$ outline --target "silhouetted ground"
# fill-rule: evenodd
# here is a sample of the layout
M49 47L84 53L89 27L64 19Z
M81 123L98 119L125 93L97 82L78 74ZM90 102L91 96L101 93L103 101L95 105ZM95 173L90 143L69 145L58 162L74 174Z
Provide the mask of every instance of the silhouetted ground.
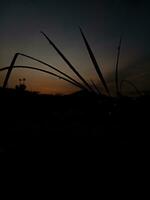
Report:
M41 145L50 145L53 137L62 137L63 139L68 138L71 136L98 136L99 141L109 142L123 144L135 143L143 141L147 142L149 134L150 97L146 96L135 98L127 98L129 97L117 98L100 97L84 92L80 92L73 95L63 96L57 96L39 95L27 92L17 92L14 90L5 90L0 89L0 104L1 102L0 117L1 121L0 128L0 151L9 149L21 149L31 147L35 148Z

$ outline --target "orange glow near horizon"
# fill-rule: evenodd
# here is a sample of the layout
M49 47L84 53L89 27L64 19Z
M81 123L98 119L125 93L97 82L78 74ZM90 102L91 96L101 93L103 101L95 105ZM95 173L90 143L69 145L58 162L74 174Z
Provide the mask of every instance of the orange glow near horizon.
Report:
M76 91L74 87L74 89L72 88L68 89L70 88L64 88L66 87L62 88L58 87L57 89L55 86L55 88L43 86L44 87L39 87L35 88L35 91L39 92L41 94L46 94L57 95L61 94L60 95L70 94L79 90L80 89L76 89Z

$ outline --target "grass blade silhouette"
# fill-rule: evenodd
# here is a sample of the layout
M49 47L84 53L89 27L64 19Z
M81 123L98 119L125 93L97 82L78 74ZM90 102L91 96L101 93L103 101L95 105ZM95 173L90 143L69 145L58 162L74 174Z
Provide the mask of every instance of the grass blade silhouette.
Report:
M120 84L120 93L122 96L122 88L124 83L125 85L125 83L133 87L138 95L141 96L142 96L142 93L131 81L127 80L122 80Z
M70 68L78 77L86 86L90 91L93 91L89 84L87 82L80 74L70 62L56 46L45 33L41 31L41 32L45 37L47 39L49 43L56 51L62 58L67 64Z
M116 92L117 96L120 96L119 80L118 75L119 62L120 54L122 40L122 36L121 35L119 42L117 56L116 66L115 77L116 88Z
M22 56L23 56L30 59L34 60L42 64L47 66L63 75L72 81L76 84L80 86L80 88L84 89L85 90L87 89L81 84L77 81L65 73L50 65L40 60L28 55L20 53L16 53L14 56L14 57L11 63L10 68L9 68L7 73L6 76L5 80L4 81L3 88L4 88L6 87L11 73L13 68L13 66L15 63L19 55Z
M79 88L82 89L79 85L68 79L54 73L46 70L40 69L35 67L27 66L15 66L14 64L13 68L17 68L28 69L34 70L42 72L49 74L58 78L66 81ZM3 67L5 68L1 68L0 71L10 70L8 69L11 67Z
M14 65L18 56L18 54L17 52L14 56L14 57L11 63L9 69L8 67L8 72L7 73L3 84L3 88L6 88L8 81L12 71Z
M19 53L19 55L29 58L38 62L45 65L58 72L68 78L72 81L79 85L82 89L86 89L84 86L73 78L68 75L60 70L59 70L55 67L53 67L53 66L46 63L40 60L25 54Z
M3 71L8 70L10 68L8 67L2 67L4 68L0 68L0 72Z
M102 96L102 95L99 89L94 82L94 81L91 80L91 82L93 86L99 95Z
M79 26L80 31L84 41L89 54L93 64L98 75L99 76L100 80L102 83L105 89L109 96L110 96L110 93L104 78L100 69L100 67L99 67L95 57L93 53L87 40L81 28Z

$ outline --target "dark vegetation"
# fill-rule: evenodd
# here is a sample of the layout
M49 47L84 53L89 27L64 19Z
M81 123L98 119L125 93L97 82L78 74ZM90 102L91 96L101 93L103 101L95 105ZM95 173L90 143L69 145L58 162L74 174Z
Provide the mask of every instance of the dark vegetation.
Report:
M62 138L70 136L99 136L99 142L124 143L126 144L144 141L148 140L149 130L149 116L150 110L149 103L150 97L146 96L135 98L123 97L125 98L100 97L86 92L79 92L71 95L63 96L56 96L40 95L28 92L24 92L6 89L5 92L2 88L0 91L1 105L1 128L0 137L1 147L10 148L16 148L40 146L42 142L51 142L53 136L54 137L61 136Z
M118 95L113 98L94 55L82 30L80 29L83 38L91 60L101 83L105 90L106 95L102 94L98 85L96 85L92 79L90 84L84 78L71 63L48 37L45 33L42 33L57 52L77 76L81 82L77 81L68 75L54 67L40 60L21 53L16 53L9 67L0 68L0 71L8 70L2 88L0 88L1 118L0 146L2 149L13 148L31 147L40 146L42 140L43 143L50 142L52 137L79 136L99 136L99 141L127 144L137 142L146 141L149 135L149 130L150 96L143 95L136 87L135 85L127 80L122 80L119 85L118 73L120 49L121 47L121 40L120 38L117 56L116 71L116 94ZM24 86L18 87L15 89L7 89L6 87L13 68L24 68L44 72L68 82L76 86L80 89L77 93L62 96L42 95L26 91ZM54 73L37 68L28 66L16 66L15 63L18 56L23 56L29 59L32 59L55 70L58 73ZM123 84L128 84L132 86L137 93L137 97L128 97L123 95L121 91Z

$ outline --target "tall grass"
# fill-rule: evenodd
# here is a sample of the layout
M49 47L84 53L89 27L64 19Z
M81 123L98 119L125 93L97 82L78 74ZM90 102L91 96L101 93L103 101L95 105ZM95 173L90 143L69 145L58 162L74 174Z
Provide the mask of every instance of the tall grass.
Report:
M38 59L28 55L20 53L16 53L14 56L14 58L13 58L10 66L7 73L4 81L3 88L6 88L7 84L13 68L16 61L19 55L20 56L21 56L31 59L40 63L47 66L63 75L71 81L75 83L79 87L82 89L86 90L86 88L80 83L65 73L50 65Z
M48 41L49 43L56 51L66 63L69 67L77 76L85 85L89 90L90 91L94 92L93 91L93 90L88 83L83 77L75 68L71 63L64 55L54 43L54 41L53 43L51 39L50 41L50 39L45 33L41 31L41 32Z
M89 54L95 69L99 77L99 78L103 85L108 95L110 96L110 93L108 87L104 78L101 71L99 66L94 55L94 53L93 53L91 48L83 32L81 28L79 26L80 31L84 41Z
M117 56L116 65L115 78L116 88L116 92L117 96L118 96L122 95L120 94L119 81L118 73L119 65L119 61L121 48L122 40L122 36L120 36L119 44L118 47Z
M16 53L13 58L12 60L9 68L7 68L8 70L3 84L3 88L6 88L10 76L13 69L14 68L21 68L21 66L15 66L16 61L19 56L22 56L38 62L50 68L64 76L65 77L60 76L60 75L37 68L28 66L22 66L23 69L23 67L25 68L37 70L42 72L42 71L50 74L56 77L58 77L84 90L87 90L91 92L94 92L93 88L90 85L83 77L75 68L71 63L64 55L54 43L50 39L45 33L41 31L41 32L48 41L49 43L56 51L67 64L69 67L76 75L76 76L83 82L81 83L77 81L73 78L67 74L62 71L57 69L57 68L50 65L38 59L28 55L21 53ZM104 78L98 65L94 55L89 45L87 40L84 35L80 27L80 31L84 40L85 43L91 59L95 68L96 71L108 95L110 95L110 93ZM99 95L101 95L101 93L97 86L96 86L93 81L92 84Z
M0 69L0 71L8 70L5 79L4 78L3 88L6 88L7 85L13 68L20 68L36 70L42 72L44 72L61 79L66 81L79 88L85 90L96 93L101 96L102 96L102 94L99 88L92 80L90 85L84 78L76 69L57 46L52 41L45 33L41 31L42 35L46 38L49 43L61 57L67 64L69 67L75 74L80 80L82 82L80 82L76 80L66 73L47 63L42 61L42 60L32 57L32 56L21 53L16 53L13 58L9 67L7 67ZM95 70L106 92L110 97L111 95L109 89L101 71L100 67L98 64L94 54L84 34L82 29L79 27L80 32L84 41L86 48L89 54L91 60L93 64ZM115 76L116 92L117 96L121 96L121 90L124 83L130 84L135 89L137 93L141 95L141 92L137 89L135 85L129 81L123 79L120 83L118 74L119 64L120 55L122 40L122 36L120 36L119 45L118 44L117 55L115 72ZM53 70L59 74L54 73L50 71L44 70L39 68L28 66L16 66L15 64L19 56L22 56L35 61L48 67ZM91 86L92 83L92 88Z
M68 79L58 75L49 71L41 69L35 67L27 66L15 66L14 64L13 68L18 68L27 69L34 70L42 72L49 74L58 78L66 81L79 88L81 88L79 85L72 81ZM9 67L3 67L5 68L1 68L0 71L3 71L8 70L11 68Z

